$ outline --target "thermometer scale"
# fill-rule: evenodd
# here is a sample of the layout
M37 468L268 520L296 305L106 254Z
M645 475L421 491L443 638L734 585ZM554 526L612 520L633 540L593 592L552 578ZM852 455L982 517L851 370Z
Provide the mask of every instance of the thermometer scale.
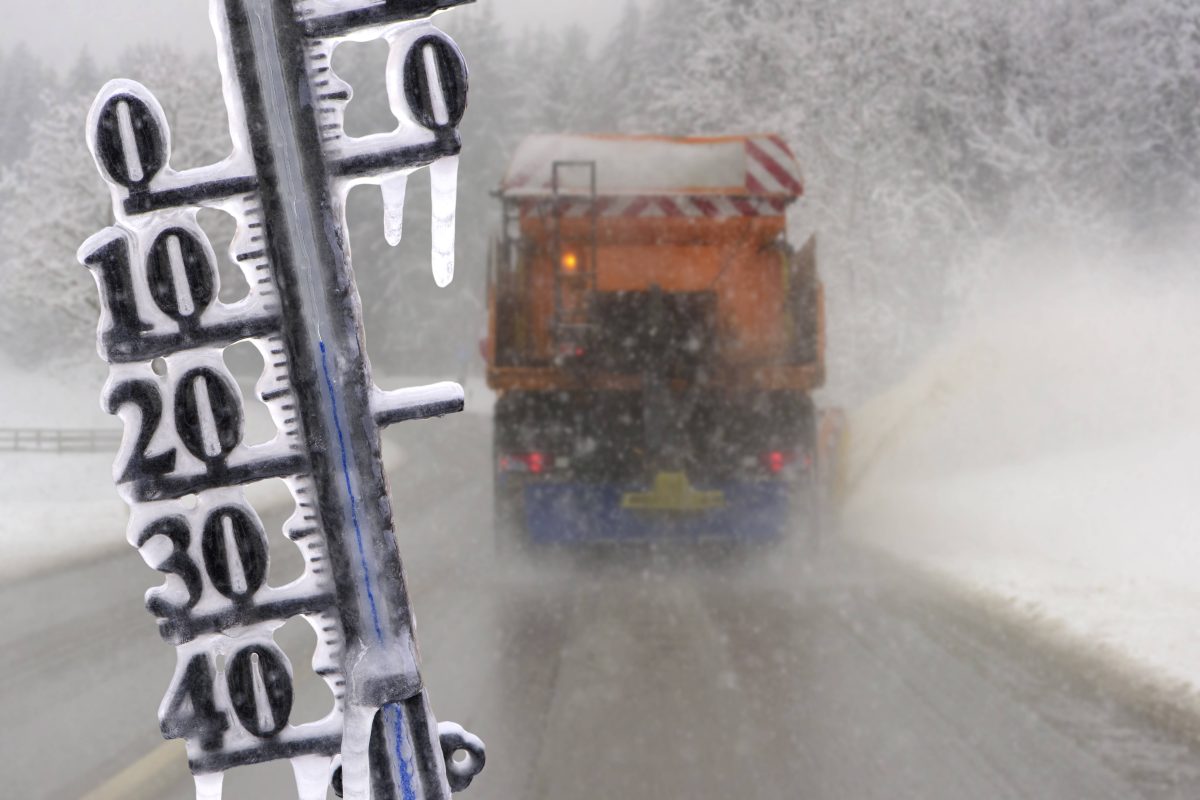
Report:
M381 427L462 410L463 390L451 382L388 392L375 387L365 353L360 305L350 266L344 201L353 185L381 184L393 218L408 173L430 166L434 201L434 273L439 284L448 283L453 271L453 201L460 141L457 128L466 106L467 70L457 46L429 22L433 13L470 0L415 0L363 3L332 0L211 0L235 153L217 165L178 173L169 167L171 135L159 102L140 84L119 79L104 86L89 115L88 144L112 193L117 224L85 242L79 258L94 274L101 296L99 352L112 365L103 404L125 421L126 435L113 473L130 510L129 540L167 581L146 594L163 638L178 649L178 668L158 713L165 737L185 739L199 797L219 797L222 777L229 768L279 759L292 761L300 798L324 798L330 781L346 798L445 798L468 785L485 764L482 741L453 724L436 722L424 688L382 456ZM352 89L332 72L331 58L338 43L380 38L390 43L388 93L398 123L395 131L355 139L344 134L342 117ZM320 721L292 722L293 668L272 633L296 615L306 618L319 636L313 667L334 691L335 707ZM306 555L305 573L287 586L268 586L268 535L244 488L274 477L286 481L297 508L282 530ZM244 441L244 396L223 362L223 349L246 339L255 343L266 365L256 390L278 429L272 441L250 447ZM239 222L231 252L252 290L235 304L220 302L216 254L196 219L200 208L221 209Z

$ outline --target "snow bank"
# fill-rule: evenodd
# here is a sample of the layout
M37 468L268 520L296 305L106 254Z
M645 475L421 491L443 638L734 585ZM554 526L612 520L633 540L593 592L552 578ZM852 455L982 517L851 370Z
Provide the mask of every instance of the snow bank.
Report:
M7 581L60 564L89 558L108 548L124 547L126 508L117 496L111 480L111 466L114 454L0 453L0 553L0 581ZM86 428L120 430L120 423L100 410L99 397L106 369L101 364L94 368L47 369L33 374L0 360L0 427L69 429Z
M6 478L0 483L0 548L5 555L0 561L0 581L8 581L56 566L79 562L128 545L125 540L127 509L117 496L111 480L112 453L62 455L51 453L2 453L0 457L0 469Z
M1069 254L1017 259L981 297L989 309L899 385L852 413L846 460L844 522L848 535L909 561L1077 637L1079 642L1138 666L1163 685L1200 689L1200 580L1200 286L1187 274L1164 268L1139 273L1088 265Z

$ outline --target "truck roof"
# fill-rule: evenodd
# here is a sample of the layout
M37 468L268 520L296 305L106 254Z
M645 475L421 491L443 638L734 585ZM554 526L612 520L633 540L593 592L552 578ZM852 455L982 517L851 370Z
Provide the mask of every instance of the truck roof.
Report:
M586 135L557 135L542 134L529 136L519 145L499 189L504 197L537 199L554 195L553 166L556 162L594 162L596 166L596 197L607 199L608 205L642 201L649 202L685 199L716 208L725 206L763 209L764 202L778 213L803 193L803 181L800 167L788 146L779 135L764 134L711 137L674 137L592 134ZM560 167L558 196L589 197L591 176L587 168Z

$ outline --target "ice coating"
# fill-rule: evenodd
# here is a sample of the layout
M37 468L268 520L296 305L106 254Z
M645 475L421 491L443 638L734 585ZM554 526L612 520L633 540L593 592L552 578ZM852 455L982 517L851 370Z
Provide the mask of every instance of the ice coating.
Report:
M461 54L452 42L427 21L409 26L401 26L389 32L388 91L389 103L399 125L393 136L398 139L416 142L426 141L431 131L437 136L461 119L465 97L456 93L456 81L465 82L465 73L458 79L448 65L449 54L461 61ZM432 227L432 245L431 262L435 282L440 287L447 287L453 280L458 158L456 152L435 160L430 166ZM389 195L392 191L385 181L383 187L385 210L385 228L394 225L392 221L399 213ZM414 81L425 86L427 102L413 103L412 90Z
M465 107L466 68L455 44L421 16L468 0L384 4L346 0L292 0L293 15L274 0L210 1L234 149L227 160L183 173L170 168L170 132L163 109L147 88L127 79L106 84L88 117L88 144L112 195L116 225L88 239L78 255L94 276L101 298L97 349L112 366L102 402L127 428L113 477L130 508L128 540L164 579L145 596L163 638L177 649L177 668L158 711L164 737L185 739L198 799L220 799L225 769L282 758L291 762L300 799L325 797L334 757L342 754L341 776L349 798L372 796L371 758L385 758L406 799L444 798L465 779L444 764L442 736L421 684L412 620L387 502L378 427L462 410L462 388L449 383L383 393L369 379L348 250L329 243L349 240L342 215L348 190L357 183L379 183L385 200L385 239L396 245L402 234L407 175L431 165L434 276L441 287L452 280L459 122ZM391 46L388 83L397 129L359 138L346 137L341 123L352 89L331 70L333 52L341 42L385 38ZM318 635L311 666L330 686L335 705L319 720L293 720L293 666L273 637L286 620L301 615ZM251 341L266 362L254 391L275 422L275 436L258 445L244 441L244 393L223 360L226 346ZM228 253L252 290L235 304L219 301L218 258L196 218L200 208L214 208L234 216L238 230ZM284 479L296 508L280 530L266 530L244 487L270 478ZM282 532L305 558L304 574L283 587L268 584L270 538ZM372 744L372 726L383 725L383 747ZM307 456L316 447L333 457L317 461ZM318 236L338 225L339 237ZM479 757L466 781L483 767Z
M315 755L295 758L291 762L296 783L298 800L323 800L327 797L331 766L331 758Z
M406 174L399 174L386 179L381 182L381 189L384 208L384 222L385 238L389 245L393 247L398 246L402 240L403 230L403 219L405 204L408 178Z
M436 161L430 166L432 235L431 267L436 284L444 289L453 281L455 265L456 218L458 172L459 158L455 156L447 156ZM403 234L403 219L406 199L408 178L407 174L402 173L386 178L380 182L384 211L384 224L385 238L389 245L394 247L400 244Z
M346 709L345 723L342 744L343 800L370 800L369 763L369 741L376 708L352 705Z
M194 779L196 790L196 800L221 800L222 796L224 773L197 774Z
M486 756L485 746L482 740L453 722L440 722L438 726L438 732L446 757L446 765L449 773L452 790L457 792L466 789L475 777L483 768ZM461 760L454 758L459 752L464 756Z
M430 166L432 218L432 270L436 284L443 289L453 281L455 266L455 223L458 165L458 156L452 156L441 159Z

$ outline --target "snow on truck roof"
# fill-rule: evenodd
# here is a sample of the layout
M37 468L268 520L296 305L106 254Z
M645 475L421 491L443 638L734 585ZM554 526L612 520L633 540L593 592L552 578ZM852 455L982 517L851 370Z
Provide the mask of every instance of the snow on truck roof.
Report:
M794 156L780 136L766 134L707 138L606 135L532 135L519 145L500 187L502 196L537 200L553 195L553 171L555 162L595 162L600 214L645 216L649 214L711 216L778 214L803 193L802 174ZM591 170L583 166L562 165L559 169L559 195L578 198L590 195Z

